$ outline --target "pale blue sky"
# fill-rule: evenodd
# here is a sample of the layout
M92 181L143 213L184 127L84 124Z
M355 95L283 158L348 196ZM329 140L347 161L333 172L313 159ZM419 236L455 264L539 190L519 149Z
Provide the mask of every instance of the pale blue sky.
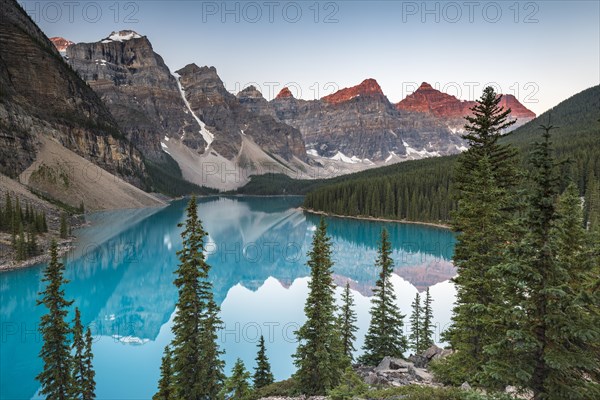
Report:
M355 85L367 78L375 78L391 101L398 102L423 81L464 99L477 98L485 84L495 82L502 92L515 94L526 106L538 114L580 91L600 83L600 1L464 1L446 2L396 1L367 2L355 1L254 1L246 2L198 1L75 1L71 3L60 1L19 1L48 36L61 36L76 42L98 41L117 29L131 29L149 37L156 52L162 55L170 69L175 70L189 63L214 66L230 91L236 92L250 84L255 84L269 100L286 84L291 84L293 93L307 99L324 96L335 89Z

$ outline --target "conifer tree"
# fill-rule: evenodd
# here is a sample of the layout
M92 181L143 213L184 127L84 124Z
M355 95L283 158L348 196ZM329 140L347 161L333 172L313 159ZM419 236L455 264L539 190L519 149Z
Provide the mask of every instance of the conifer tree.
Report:
M363 364L376 365L386 356L403 358L403 353L407 348L407 340L403 333L404 319L396 303L396 295L391 280L393 269L393 261L391 257L392 248L388 238L387 230L383 229L382 231L378 257L375 264L380 270L379 277L373 290L374 294L372 299L371 320L363 348L365 352L359 359Z
M21 207L19 197L17 196L15 196L15 207L14 212L16 219L17 224L19 224L23 222L23 211Z
M84 360L85 368L85 377L82 388L82 400L93 400L96 398L95 393L96 386L95 379L95 372L93 368L92 335L90 328L86 329L85 344Z
M4 217L6 230L12 230L13 213L13 209L11 197L8 192L6 192L5 197L5 206Z
M592 171L589 171L586 185L585 200L585 225L588 230L594 225L600 225L600 184L599 180Z
M28 234L27 249L27 253L29 257L35 256L37 253L37 245L36 236L34 228L34 224L29 226Z
M249 400L252 392L248 381L250 378L250 374L246 369L244 364L241 359L238 358L233 368L231 377L226 380L221 391L220 397L226 400ZM217 397L211 397L212 399Z
M71 398L76 399L81 399L83 391L85 378L86 369L84 357L85 349L85 342L83 326L81 320L80 310L75 307L75 316L73 322L73 326L72 330L73 340L71 347L72 351L71 382Z
M24 224L20 223L18 232L19 232L16 242L17 261L18 260L22 261L26 259L27 257L27 244L25 235L23 225Z
M69 282L63 276L64 266L58 259L56 242L52 242L50 250L50 261L44 272L44 277L41 281L47 283L44 291L40 292L41 299L36 304L45 306L48 312L41 317L40 328L44 343L40 352L40 357L44 363L43 371L35 377L40 383L40 394L49 399L64 400L70 399L72 381L71 374L71 365L70 346L68 340L70 329L65 319L68 313L67 309L73 302L65 300L63 285Z
M64 213L61 213L60 226L60 238L65 239L68 237L68 226L66 213L62 212Z
M421 341L421 337L422 329L421 325L422 319L422 308L420 298L420 294L417 292L413 301L411 305L412 310L411 315L409 321L411 326L410 333L408 339L412 349L415 351L415 355L421 352L423 348Z
M494 328L495 307L502 307L503 300L499 289L502 279L496 272L496 266L506 261L505 253L506 243L521 235L514 220L516 212L521 208L516 198L516 188L520 181L515 165L516 152L511 146L497 144L502 132L515 122L508 120L510 109L506 110L499 106L501 96L497 95L491 87L487 87L480 98L472 109L473 115L467 118L465 138L470 148L459 156L455 174L458 208L452 217L453 228L459 232L453 260L458 272L454 280L457 290L457 295L450 329L444 335L456 352L444 362L452 373L471 383L480 384L480 374L487 360L484 347L496 340L499 330Z
M173 384L176 398L195 399L216 398L221 388L223 377L223 362L220 358L221 353L216 342L218 330L221 324L218 314L219 309L212 297L212 285L209 280L210 266L205 262L204 247L204 238L206 234L198 217L195 197L192 197L187 208L187 216L182 234L183 248L177 253L180 259L179 268L175 271L176 277L174 282L178 289L177 311L173 326L172 358Z
M43 225L43 232L48 232L47 219L46 214L47 213L43 212L43 219L42 217Z
M422 331L420 336L421 340L422 351L426 350L434 344L433 335L434 335L432 303L432 297L431 299L429 288L427 288L425 298L423 299L424 303L423 308L423 319L421 327Z
M13 213L10 226L11 232L11 243L13 247L13 248L17 249L17 241L18 227L16 227L16 218L14 214Z
M218 337L218 333L222 326L222 322L219 316L220 309L214 300L213 296L212 285L208 278L209 266L205 262L205 277L201 283L201 302L207 306L201 322L201 338L200 342L202 359L204 364L201 373L202 388L204 395L211 399L216 397L222 388L225 377L223 370L225 364L221 357L224 353L219 347L217 343Z
M299 344L294 357L297 370L295 377L300 392L306 395L323 395L338 384L341 376L348 363L343 351L339 330L336 325L334 289L332 277L331 240L327 235L325 219L321 218L319 225L313 237L312 248L308 253L308 265L311 270L311 279L309 283L309 292L304 309L307 319L303 326L297 332Z
M169 346L165 346L160 369L161 374L158 386L158 392L153 396L152 400L175 400L176 398L174 391L173 383L172 360L172 354Z
M253 383L254 389L258 389L274 383L274 377L271 371L271 368L266 352L264 337L261 335L258 346L258 351L256 359L255 358L257 364L255 370L253 377Z
M479 160L485 156L489 158L492 168L492 173L497 182L499 187L504 188L514 187L518 182L515 178L516 172L514 165L516 151L512 146L498 144L498 140L506 129L515 124L516 120L509 121L510 109L505 109L499 105L502 95L497 94L492 87L486 87L481 97L471 109L473 115L465 117L467 123L464 127L466 134L462 137L467 141L469 150L461 154L458 170L460 179L458 187L469 178L468 172L478 167Z
M350 361L354 360L353 352L355 351L354 342L356 339L356 332L358 328L356 324L357 320L356 312L354 309L354 300L350 290L350 284L347 282L342 295L342 306L339 317L340 321L340 327L342 338L343 351Z
M600 338L597 303L591 302L585 283L592 279L593 268L586 253L582 213L577 191L572 185L559 201L559 176L550 139L551 127L543 127L542 141L535 144L531 156L532 172L527 214L523 221L526 234L516 243L512 259L502 271L513 282L518 282L512 289L512 296L500 312L504 311L503 320L510 321L504 330L505 336L487 350L491 357L486 369L487 373L504 382L530 389L535 400L570 399L588 399L600 396L599 384L588 379L600 366L592 344L597 343Z

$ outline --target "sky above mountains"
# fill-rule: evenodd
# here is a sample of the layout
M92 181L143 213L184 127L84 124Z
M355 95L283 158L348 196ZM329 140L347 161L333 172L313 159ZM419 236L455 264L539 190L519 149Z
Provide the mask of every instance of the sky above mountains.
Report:
M267 1L192 1L87 1L61 2L20 1L21 5L48 36L61 36L75 42L94 42L106 37L114 30L130 29L148 37L157 53L161 54L172 71L191 63L216 67L228 90L236 93L252 83L270 100L286 85L296 97L307 99L320 98L342 88L356 85L368 77L376 79L391 102L398 102L414 91L425 80L434 87L464 100L477 99L485 85L492 84L501 92L513 94L528 108L539 114L581 90L600 84L600 1L459 1L455 2L371 1Z

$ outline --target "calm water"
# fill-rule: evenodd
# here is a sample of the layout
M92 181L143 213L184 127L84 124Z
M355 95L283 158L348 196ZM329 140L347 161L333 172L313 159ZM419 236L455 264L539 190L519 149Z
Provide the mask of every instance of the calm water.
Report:
M176 251L182 246L177 223L184 221L185 201L178 201L165 208L98 213L91 216L92 226L79 232L78 248L66 258L67 295L81 310L84 323L91 327L95 336L94 349L98 399L149 399L155 392L163 348L170 342L176 290L171 281L177 264ZM267 349L276 379L288 378L294 370L291 356L297 348L293 332L304 322L303 306L307 293L307 277L306 256L318 218L296 210L302 198L207 198L199 201L199 214L209 235L207 249L216 299L220 305L225 326L220 339L227 365L227 373L237 357L242 358L248 368L253 369L258 337L263 334L267 342ZM382 227L387 227L393 244L396 273L393 278L400 308L407 314L415 293L429 287L434 299L434 315L438 334L448 324L455 292L448 279L455 273L450 261L454 243L453 235L446 230L416 225L383 223L332 218L327 220L334 245L335 281L342 286L350 280L357 306L359 330L356 348L360 349L369 321L369 297L378 272L373 265L376 255L376 246ZM42 266L0 274L0 399L35 399L38 385L34 378L43 366L37 356L41 346L41 339L36 330L43 308L36 306L42 273Z

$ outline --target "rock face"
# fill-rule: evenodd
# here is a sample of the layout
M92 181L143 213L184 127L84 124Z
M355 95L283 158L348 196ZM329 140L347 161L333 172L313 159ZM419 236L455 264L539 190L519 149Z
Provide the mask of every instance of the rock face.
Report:
M511 108L511 116L516 118L519 120L515 125L519 126L535 118L536 118L536 114L521 104L516 98L516 97L510 94L506 94L502 96L499 106L506 108Z
M396 104L396 108L401 111L408 111L429 114L439 118L447 124L450 129L457 130L462 130L465 123L464 117L472 114L471 108L476 105L476 101L462 101L453 96L434 89L430 84L423 82L415 92ZM503 95L499 104L506 109L511 107L511 119L517 119L517 123L512 126L511 130L535 118L535 114L522 105L513 95Z
M193 149L203 151L207 144L200 133L201 128L188 110L178 87L178 82L164 62L161 56L155 53L149 40L133 31L112 32L106 39L93 43L78 43L67 48L68 62L101 98L105 102L120 126L126 133L131 142L149 159L157 163L163 163L168 155L162 151L161 144L165 137L172 138L183 138L187 146Z
M371 161L394 161L457 153L463 144L460 138L451 134L450 130L434 116L396 109L388 100L375 80L367 79L355 87L343 89L319 100L311 101L298 100L286 92L282 92L270 104L280 120L297 128L302 132L307 148L312 154L329 158L336 157L352 163L367 159Z
M260 92L251 86L242 91L236 96L228 92L214 67L199 67L194 64L190 64L176 72L181 76L181 83L185 90L186 97L192 109L206 124L208 128L214 135L214 140L210 146L221 155L229 159L235 158L241 150L243 136L249 137L266 152L279 156L288 161L294 158L305 161L306 155L304 144L301 133L296 129L276 119L274 113Z
M70 69L52 43L34 23L15 0L0 0L0 99L0 172L15 178L32 163L38 148L38 137L52 137L64 146L97 165L138 186L147 178L141 155L124 137L112 115L95 93Z
M448 355L452 354L452 350L447 349L443 349L435 345L433 345L421 354L411 355L408 360L413 363L415 367L422 368L426 368L431 361L447 357Z

